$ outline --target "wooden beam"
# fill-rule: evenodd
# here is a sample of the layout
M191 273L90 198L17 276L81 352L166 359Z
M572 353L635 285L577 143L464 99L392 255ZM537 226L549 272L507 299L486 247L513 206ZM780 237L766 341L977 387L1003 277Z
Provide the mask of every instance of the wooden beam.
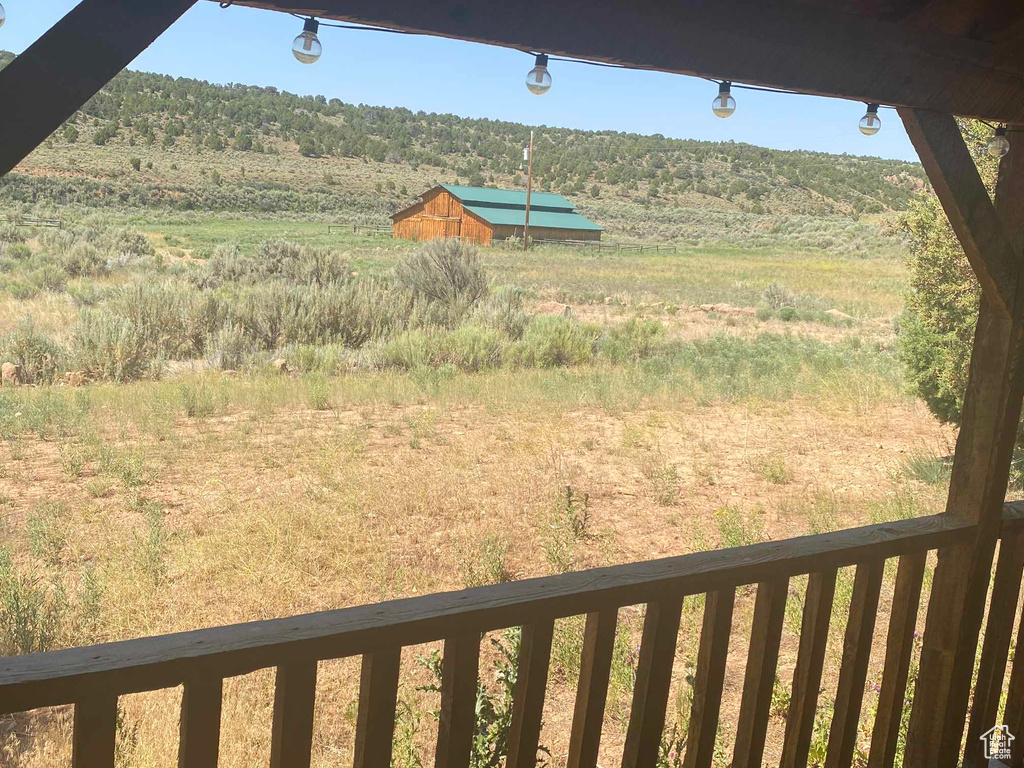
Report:
M940 549L929 603L919 671L909 729L906 762L916 768L952 768L957 762L963 736L978 640L990 580L992 557L997 539L1024 394L1024 335L1019 317L1021 302L1010 302L1010 315L989 290L983 292L945 514L947 518L977 523L974 533L957 546ZM964 218L971 228L965 239L983 245L980 254L989 265L1007 256L1007 242L1014 242L1011 265L1020 263L1019 237L1024 230L1024 143L1019 132L1009 133L1011 152L1001 161L995 207L998 217L985 214ZM910 131L915 143L926 140L925 151L938 159L938 163L924 163L934 182L953 172L969 178L944 183L952 195L970 195L980 182L974 169L949 160L948 155L965 152L949 134L950 118L943 130ZM1018 294L1019 273L1004 272L1005 264L995 270ZM953 201L955 207L980 211L985 207L976 199ZM1000 228L1003 233L998 239L974 228L982 225ZM928 121L924 116L904 114L908 127Z
M903 108L900 113L907 131L946 214L984 291L998 308L1008 315L1013 313L1017 275L1016 257L1005 228L978 173L974 160L964 142L955 119L950 115Z
M408 30L525 50L532 50L648 69L798 90L808 93L933 110L1008 122L1024 121L1024 70L1012 63L994 64L994 44L933 30L922 31L909 24L869 18L846 10L840 3L816 4L786 0L680 0L668 4L657 0L530 0L500 8L457 0L423 3L412 0L236 0L235 4ZM510 87L520 87L518 73L510 73ZM494 13L500 12L501 24L495 23ZM530 67L524 56L523 72Z
M0 102L3 106L3 118L0 122L0 176L6 174L146 48L191 6L196 0L84 0L0 73Z

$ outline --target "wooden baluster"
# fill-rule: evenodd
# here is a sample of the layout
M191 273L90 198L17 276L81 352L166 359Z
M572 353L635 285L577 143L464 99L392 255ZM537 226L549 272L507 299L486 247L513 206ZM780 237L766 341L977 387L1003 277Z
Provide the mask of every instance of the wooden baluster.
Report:
M1006 707L1004 712L1003 723L1016 738L1011 743L1011 751L1012 759L1009 763L1016 768L1024 767L1024 738L1017 734L1024 734L1024 614L1022 614L1021 621L1018 626L1017 640L1007 693Z
M569 745L567 768L595 768L597 763L614 646L617 617L617 609L608 609L591 613L587 615L581 659L581 668Z
M882 679L867 768L893 768L901 724L904 701L911 659L927 552L921 551L900 557L890 617Z
M857 565L851 604L844 640L844 648L825 764L825 768L850 768L857 737L861 710L885 560L876 559Z
M311 757L317 670L317 661L313 659L285 664L278 667L276 675L270 768L309 768Z
M646 614L622 764L623 768L645 768L655 765L663 730L682 607L682 596L664 598L648 604Z
M401 648L392 648L364 654L362 660L359 700L356 730L354 768L390 768L397 701L397 692L401 654Z
M788 577L780 577L758 584L747 662L732 765L736 768L761 768L776 672L788 586Z
M809 574L802 617L800 642L794 676L790 707L787 716L781 768L804 768L807 764L817 706L817 702L830 622L837 572L834 568L827 571Z
M998 709L1008 658L1012 631L1024 568L1024 538L1019 534L1010 534L1002 539L994 579L987 626L984 639L966 742L964 768L988 765L983 756L982 734L997 724ZM1024 735L1010 730L1018 738Z
M442 669L441 700L438 737L435 754L435 768L468 768L474 732L476 727L476 704L480 647L480 633L474 633L468 636L445 639Z
M523 627L517 670L517 683L514 697L512 720L510 726L508 755L506 761L507 768L534 768L539 742L554 625L550 618Z
M102 694L78 701L75 705L74 713L72 753L72 768L113 768L114 762L117 721L117 696L113 694Z
M695 676L684 766L688 768L710 768L714 755L731 629L736 588L729 587L707 594Z
M178 762L179 768L216 768L218 759L223 685L222 679L215 677L185 681L180 716Z

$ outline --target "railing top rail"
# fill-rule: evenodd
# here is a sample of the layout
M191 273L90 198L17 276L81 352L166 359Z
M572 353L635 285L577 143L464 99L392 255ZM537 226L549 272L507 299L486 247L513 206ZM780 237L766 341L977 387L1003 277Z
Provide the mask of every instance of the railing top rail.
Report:
M722 550L717 550L361 606L58 651L0 658L0 714L68 703L101 691L123 694L175 686L193 677L228 677L297 660L340 658L390 646L407 646L461 635L522 625L543 616L557 618L646 602L665 594L698 594L723 587L757 582L771 576L792 576L961 543L975 525L939 515ZM1024 528L1024 501L1004 506L1003 531Z

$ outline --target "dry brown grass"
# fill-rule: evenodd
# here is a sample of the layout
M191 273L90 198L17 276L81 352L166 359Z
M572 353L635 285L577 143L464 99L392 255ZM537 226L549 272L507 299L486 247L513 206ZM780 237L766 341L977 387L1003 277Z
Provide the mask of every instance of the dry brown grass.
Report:
M463 587L503 568L516 578L671 555L726 545L715 511L737 507L774 540L826 527L865 524L910 482L900 474L902 458L917 449L950 443L952 436L919 405L903 401L877 405L871 412L800 401L699 406L690 401L631 410L448 403L421 396L417 402L377 400L329 411L304 410L287 390L242 407L218 407L210 418L185 419L168 384L98 389L89 422L77 436L25 435L0 444L0 494L5 534L21 566L43 572L49 567L28 549L27 521L42 498L66 501L68 534L55 569L71 585L93 564L103 583L101 639L113 640L300 613ZM225 690L222 765L265 764L269 751L273 674L266 671L229 681ZM125 724L119 734L123 766L162 766L175 764L179 690L124 697ZM348 660L321 664L313 764L324 766L351 759L358 663ZM65 713L5 722L5 766L57 766L68 754L69 723ZM568 621L556 644L543 740L559 765L564 759L575 682L572 661L582 624ZM730 751L755 589L740 589L723 714L723 743ZM699 638L701 602L690 598L682 620L669 723L684 712ZM559 539L557 512L567 485L590 501L587 536ZM611 765L622 752L630 690L614 688L601 755ZM413 689L428 676L414 661L422 648L406 650L401 697L422 714L437 705L432 696ZM797 625L787 622L779 675L787 686L795 658ZM937 511L942 489L914 483L919 512ZM414 742L428 765L435 724L424 713ZM843 620L840 606L825 679L836 680ZM621 612L625 644L635 643L642 611L634 607ZM783 456L789 481L777 483L761 468L771 456ZM768 742L773 760L781 745L781 720L774 718ZM869 697L882 658L876 647ZM796 588L790 601L798 617L802 593Z

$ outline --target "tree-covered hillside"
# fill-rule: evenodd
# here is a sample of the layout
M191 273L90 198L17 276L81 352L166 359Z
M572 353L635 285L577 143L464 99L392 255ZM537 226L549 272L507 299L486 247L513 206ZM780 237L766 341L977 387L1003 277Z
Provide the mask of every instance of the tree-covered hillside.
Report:
M379 218L411 201L430 183L444 181L511 186L526 184L519 168L530 125L350 104L320 96L300 96L270 88L231 84L226 85L125 70L0 185L0 199L67 204L152 206L183 209L350 214L354 217ZM614 204L780 214L846 215L901 210L925 184L918 164L874 158L767 149L746 144L681 140L609 131L597 132L545 127L538 130L534 170L539 188L559 192L602 209ZM12 54L0 53L0 67L12 60Z

